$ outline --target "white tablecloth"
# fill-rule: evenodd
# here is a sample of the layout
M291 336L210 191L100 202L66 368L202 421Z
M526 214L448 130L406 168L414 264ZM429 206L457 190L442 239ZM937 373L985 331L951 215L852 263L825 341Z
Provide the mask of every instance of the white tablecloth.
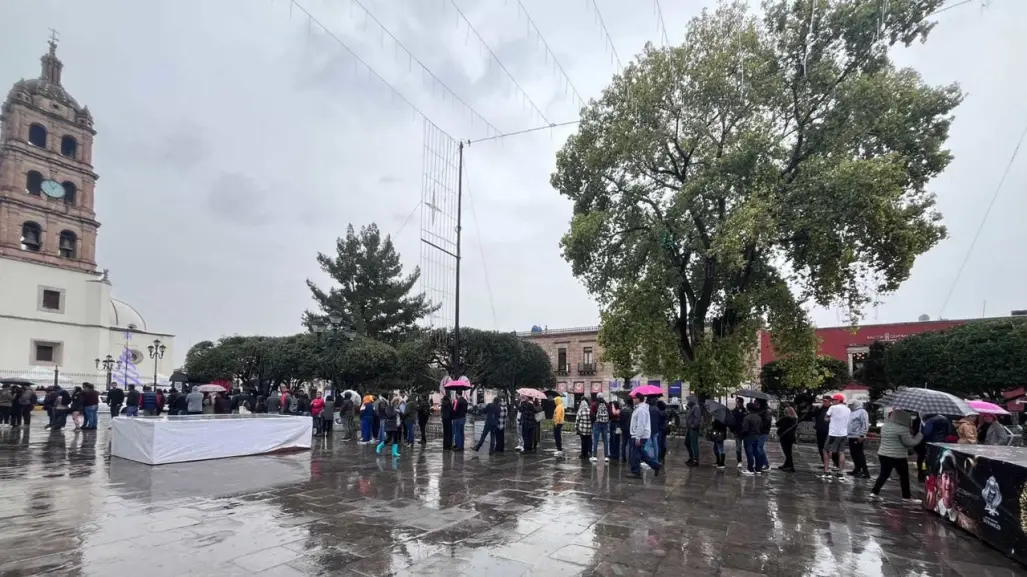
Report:
M273 415L203 415L197 416L153 417L117 417L112 420L111 454L116 457L153 465L263 454L286 449L310 449L313 424L311 418Z

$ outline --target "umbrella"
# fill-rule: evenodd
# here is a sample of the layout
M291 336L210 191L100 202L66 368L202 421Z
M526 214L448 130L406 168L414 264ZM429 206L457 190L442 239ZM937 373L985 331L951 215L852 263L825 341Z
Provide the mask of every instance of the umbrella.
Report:
M980 414L1007 415L1010 413L997 404L996 404L980 400L971 400L967 403L973 410Z
M448 382L443 387L448 390L465 390L473 388L473 387L466 377L462 377L461 379Z
M968 405L966 401L948 393L924 388L906 388L887 395L880 401L881 405L924 414L958 415L963 416L975 414L975 410Z
M725 405L713 400L707 400L705 404L706 409L715 420L724 423L726 422L726 416L729 410Z
M4 379L0 379L0 384L14 385L21 386L35 387L36 383L28 380L16 378L6 378Z
M224 392L227 390L225 388L219 385L209 384L205 384L194 387L193 390L203 393L215 393Z
M359 393L355 390L351 389L348 389L341 392L339 397L340 399L345 398L347 393L351 394L350 395L350 399L356 404L360 404L362 398Z
M743 389L737 391L733 393L734 396L739 397L743 397L756 399L769 400L775 397L764 392L751 389Z
M516 391L519 396L524 397L543 400L547 398L546 394L536 389L526 388L521 388Z
M558 391L550 389L547 390L543 393L548 397L554 397L561 396L561 393Z
M630 392L631 396L641 395L644 396L664 396L661 388L657 386L653 385L642 385L637 387Z

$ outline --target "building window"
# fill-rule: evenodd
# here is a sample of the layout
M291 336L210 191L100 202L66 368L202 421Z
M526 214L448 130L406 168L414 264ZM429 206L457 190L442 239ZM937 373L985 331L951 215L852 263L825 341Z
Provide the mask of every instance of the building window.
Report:
M849 370L849 375L856 375L859 370L861 370L869 354L869 347L850 347L847 351Z
M30 221L23 223L21 239L21 249L34 252L39 252L42 248L42 230L39 224Z
M593 347L583 347L583 362L586 364L593 364Z
M567 348L559 348L557 354L557 372L565 374L567 373Z
M42 124L34 123L29 126L28 140L30 144L42 148L46 148L47 134L46 129Z
M34 365L57 365L61 364L62 358L62 344L57 342L43 341L32 341L32 357L29 362Z
M65 194L64 197L64 201L68 204L74 205L76 201L77 189L76 185L70 181L66 181L62 183L62 185Z
M61 154L66 157L72 158L72 159L76 158L77 150L77 140L73 137L69 135L62 136L61 145Z
M47 312L63 312L64 308L64 290L48 287L40 287L39 302L39 310Z
M74 232L67 230L61 232L59 246L59 255L63 258L72 259L76 258L77 252L77 236Z
M41 194L43 177L41 173L33 170L34 171L28 171L26 177L26 191L30 194L38 196Z

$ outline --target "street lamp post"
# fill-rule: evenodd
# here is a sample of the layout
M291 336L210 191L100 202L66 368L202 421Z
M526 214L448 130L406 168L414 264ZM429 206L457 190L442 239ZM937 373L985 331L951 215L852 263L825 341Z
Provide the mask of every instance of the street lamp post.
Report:
M329 349L336 335L341 334L346 340L350 340L354 338L356 333L352 328L343 325L343 316L337 313L330 313L327 318L327 322L321 321L315 321L311 324L311 328L326 351ZM333 363L333 368L331 380L331 387L334 399L336 391L336 371Z
M95 359L95 363L97 370L101 370L106 373L106 390L109 391L112 385L112 373L120 367L121 361L113 358L109 353L105 358L101 359L99 358Z
M159 339L155 339L152 344L147 347L150 358L154 360L154 365L153 384L155 390L157 388L158 364L160 359L162 359L165 353L166 347Z

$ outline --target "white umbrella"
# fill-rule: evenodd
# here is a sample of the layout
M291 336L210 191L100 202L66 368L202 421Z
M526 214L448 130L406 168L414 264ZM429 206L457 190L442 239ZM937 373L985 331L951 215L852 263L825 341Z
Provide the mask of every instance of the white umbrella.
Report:
M193 390L203 393L213 393L226 392L225 388L219 385L209 384L205 384L194 387Z

